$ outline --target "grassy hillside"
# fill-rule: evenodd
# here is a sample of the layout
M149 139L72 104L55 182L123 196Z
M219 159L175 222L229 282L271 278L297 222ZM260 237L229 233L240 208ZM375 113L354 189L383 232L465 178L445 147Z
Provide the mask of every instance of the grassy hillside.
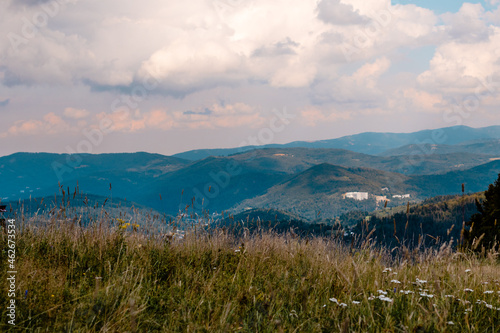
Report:
M45 227L34 227L30 219L18 222L16 240L16 325L16 329L6 323L6 308L2 306L0 330L5 332L22 330L27 331L194 332L404 332L497 332L500 319L500 268L494 253L482 260L466 254L455 253L445 243L439 251L424 250L411 252L404 249L382 250L374 248L368 240L359 240L359 245L350 247L332 238L297 238L295 234L244 233L240 239L218 230L208 233L192 230L182 240L168 235L146 234L144 229L123 225L113 217L109 226L102 219L86 228L79 228L67 220L54 217L44 223ZM6 291L7 261L0 261L1 288ZM6 249L6 236L0 232L0 247ZM0 304L7 304L7 293L0 293Z

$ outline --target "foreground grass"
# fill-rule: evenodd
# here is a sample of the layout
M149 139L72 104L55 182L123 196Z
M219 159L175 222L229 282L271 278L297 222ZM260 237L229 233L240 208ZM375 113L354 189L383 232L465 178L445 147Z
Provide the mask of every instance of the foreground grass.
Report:
M183 240L148 235L118 226L106 227L96 224L84 229L68 221L54 221L46 227L21 227L17 234L17 315L15 328L7 324L6 309L2 305L0 331L98 332L338 332L500 332L500 267L494 253L482 259L454 252L444 245L440 250L419 252L402 251L399 255L367 246L355 250L332 239L297 239L292 234L280 235L269 232L245 236L238 240L220 230L210 235L205 232L191 232ZM7 263L3 251L0 275L3 291L0 295L0 304L7 304L6 279ZM1 247L6 250L6 238L2 234Z

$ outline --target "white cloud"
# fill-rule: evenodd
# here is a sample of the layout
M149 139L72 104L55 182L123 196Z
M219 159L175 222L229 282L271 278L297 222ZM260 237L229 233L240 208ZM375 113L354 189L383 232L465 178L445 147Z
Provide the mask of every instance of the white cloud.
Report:
M312 84L318 76L333 75L345 61L338 43L328 43L326 36L335 36L341 42L352 43L360 33L369 33L369 40L355 59L366 60L402 45L410 45L432 33L436 17L429 11L413 6L391 6L388 0L363 1L315 0L284 0L270 1L258 0L233 2L193 0L188 5L174 2L158 4L152 0L146 0L139 5L132 1L103 1L90 0L69 3L60 7L57 15L48 17L47 24L40 27L35 37L26 39L15 52L7 39L0 46L0 64L4 84L69 84L83 82L97 89L124 89L149 73L160 79L160 91L178 96L223 85L235 86L247 82L256 82L276 87L306 87ZM24 38L22 32L27 20L31 23L34 14L45 13L40 5L22 9L4 2L1 8L0 25L3 31L10 31ZM369 31L374 27L379 30L372 36Z
M88 111L84 109L78 109L70 107L66 108L65 108L64 112L63 112L66 117L74 119L80 119L85 118L90 114L89 111Z
M300 114L303 119L305 125L314 127L318 124L327 123L345 120L351 119L354 113L345 111L341 112L328 110L323 110L319 108L315 107L308 107L300 112Z
M101 120L105 119L112 124L110 127L112 131L130 133L156 129L159 130L168 130L176 128L198 129L202 128L209 129L232 128L243 127L258 127L263 125L266 119L263 115L252 107L243 103L236 103L228 105L221 105L216 103L202 110L174 111L157 109L145 112L139 110L131 111L124 109L119 110L109 113L102 112L96 115L96 119L94 122L94 128Z
M334 25L342 25L363 24L368 22L368 18L363 16L359 14L359 11L355 10L352 5L341 3L340 0L321 0L318 4L317 10L319 19L327 23Z
M16 107L25 120L5 125L4 135L76 131L83 126L94 126L99 117L113 118L116 131L126 133L153 130L200 129L222 129L258 126L267 119L261 107L289 106L304 115L304 124L312 126L325 122L346 121L365 114L409 114L417 111L437 113L452 100L474 92L477 86L482 94L488 89L478 83L490 76L500 76L500 9L487 11L481 5L465 3L459 12L439 15L416 4L391 4L391 0L225 0L180 2L149 0L139 2L131 0L84 0L68 2L29 38L22 32L43 8L27 0L19 1L0 1L0 30L23 37L16 51L7 37L0 40L0 84L11 90L3 93L10 98L9 109ZM39 109L22 99L24 86L52 87L55 96L60 86L70 92L73 87L81 93L68 94L56 109L65 111L47 118L53 106L46 102ZM147 91L147 97L127 113L109 112L113 100L141 85L142 79L151 75L158 79L158 88ZM402 80L400 74L417 71L402 60L401 53L435 46L435 53L427 67L428 57L418 64L423 72ZM491 96L485 102L492 110L500 101ZM58 128L52 123L61 119ZM90 99L82 102L83 94ZM346 47L351 56L346 58ZM79 107L63 109L70 105Z
M487 40L492 32L492 28L488 26L485 20L485 11L481 4L464 3L458 13L446 13L442 15L442 19L447 27L447 31L454 41L464 43L476 43Z
M489 77L499 76L500 72L500 28L495 27L487 40L480 40L474 43L468 42L453 41L445 43L438 47L434 56L430 63L430 69L422 73L418 78L418 82L420 86L428 91L441 91L450 94L467 94L486 91L488 89L481 82L487 81Z
M388 58L382 57L370 63L365 64L359 68L351 75L344 75L336 78L333 83L328 81L324 82L316 90L317 94L315 96L317 102L322 103L335 102L343 104L354 104L367 107L374 107L374 104L384 103L385 98L383 88L379 83L379 77L390 68L391 62Z
M59 116L52 112L44 115L42 119L32 119L20 121L16 122L14 125L10 126L6 132L0 133L0 138L23 135L23 136L40 135L52 135L65 132L72 130L71 129L70 125L66 122Z

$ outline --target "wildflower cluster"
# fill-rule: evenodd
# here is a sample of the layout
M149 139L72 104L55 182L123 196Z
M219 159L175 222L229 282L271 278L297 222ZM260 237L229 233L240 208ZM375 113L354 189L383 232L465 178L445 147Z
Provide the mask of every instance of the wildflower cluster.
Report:
M139 225L134 223L126 222L122 219L117 219L118 224L118 228L121 229L125 230L129 227L132 226L133 230L136 231L139 227Z

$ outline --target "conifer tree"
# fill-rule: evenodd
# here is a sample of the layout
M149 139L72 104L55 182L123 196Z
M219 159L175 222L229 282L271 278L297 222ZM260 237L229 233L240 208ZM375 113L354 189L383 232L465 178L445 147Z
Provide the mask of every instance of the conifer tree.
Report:
M500 174L495 183L490 185L488 189L485 193L485 201L481 204L476 199L476 203L479 213L473 215L466 225L470 228L464 231L464 246L477 252L481 252L483 249L488 250L493 248L498 251L500 247Z

